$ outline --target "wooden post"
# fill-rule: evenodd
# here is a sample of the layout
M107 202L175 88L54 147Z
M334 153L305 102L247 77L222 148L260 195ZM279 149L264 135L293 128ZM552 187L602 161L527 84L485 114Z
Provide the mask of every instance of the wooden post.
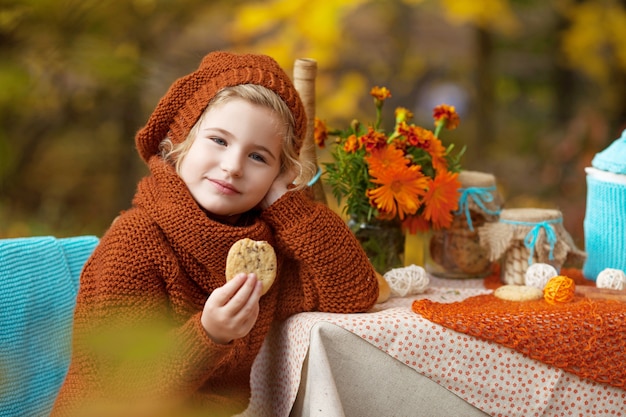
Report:
M319 169L317 159L316 146L314 142L314 120L316 112L315 109L316 104L315 97L315 81L317 73L317 62L312 59L301 58L295 60L293 73L294 81L294 85L300 96L304 106L307 117L307 126L306 133L300 155L300 159L304 162L308 162L310 166ZM326 197L321 179L319 179L312 185L312 189L315 200L327 204Z

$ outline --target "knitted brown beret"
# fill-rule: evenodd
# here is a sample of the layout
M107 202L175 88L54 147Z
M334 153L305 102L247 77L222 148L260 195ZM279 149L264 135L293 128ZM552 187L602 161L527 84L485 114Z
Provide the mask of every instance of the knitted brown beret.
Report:
M147 123L136 135L135 140L138 151L143 160L147 162L149 158L159 152L159 144L168 135L174 143L182 143L190 131L213 97L225 87L243 84L255 84L263 86L277 93L290 109L295 121L296 151L299 152L306 132L306 115L302 102L290 78L274 59L266 55L238 54L218 51L210 53L204 57L198 69L194 72L176 80L159 102Z

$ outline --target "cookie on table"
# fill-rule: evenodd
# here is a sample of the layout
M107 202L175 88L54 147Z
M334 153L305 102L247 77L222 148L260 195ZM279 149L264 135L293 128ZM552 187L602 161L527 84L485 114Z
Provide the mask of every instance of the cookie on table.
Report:
M465 233L455 233L450 235L446 246L447 256L455 263L457 268L462 272L468 274L478 274L486 270L491 265L487 252L480 244L478 236L475 232L469 232Z
M258 241L247 238L244 238L234 243L228 252L225 273L227 282L232 279L239 273L255 273L257 277L262 283L262 294L266 293L274 282L277 271L277 263L275 251L271 245L265 241Z
M440 231L435 231L432 235L429 245L429 253L432 260L436 263L441 266L446 270L453 271L457 270L457 266L451 258L447 252L448 248L447 249L448 240L446 234Z
M382 303L386 301L390 298L391 292L391 290L389 285L384 276L377 272L376 271L377 282L378 280L379 294L376 303Z
M541 289L534 287L522 285L512 285L504 285L498 288L494 292L495 296L501 299L512 301L529 301L538 300L543 298L543 292Z

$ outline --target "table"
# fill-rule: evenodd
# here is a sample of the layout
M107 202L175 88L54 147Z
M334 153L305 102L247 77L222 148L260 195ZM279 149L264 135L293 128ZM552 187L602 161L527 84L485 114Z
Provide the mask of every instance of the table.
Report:
M320 416L405 416L410 415L443 416L457 415L470 416L517 416L626 415L626 391L584 379L556 368L531 359L512 349L451 330L426 320L411 310L411 304L415 299L426 298L439 302L454 302L476 295L488 293L480 280L453 281L433 278L424 294L391 299L362 314L303 313L294 316L271 330L253 366L251 379L252 395L250 406L243 416L290 416L297 417Z

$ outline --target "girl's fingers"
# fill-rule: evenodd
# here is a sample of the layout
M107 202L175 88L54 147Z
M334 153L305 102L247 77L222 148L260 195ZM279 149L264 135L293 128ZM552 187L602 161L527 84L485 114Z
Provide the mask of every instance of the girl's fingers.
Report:
M258 303L258 299L260 298L260 289L256 289L259 285L262 287L261 283L257 278L255 274L247 274L244 283L227 303L224 307L228 309L233 316L239 313L249 302Z
M259 305L259 301L261 296L262 290L262 282L257 280L256 284L252 292L244 305L243 304L238 312L238 315L249 318L252 316L254 316L253 320L256 321L256 316L258 315Z
M217 305L223 306L227 304L238 292L243 285L247 282L247 275L244 273L240 273L235 275L232 279L228 281L221 287L213 291L212 295Z
M262 290L262 283L257 279L255 274L243 274L238 274L222 286L211 293L206 302L201 317L201 322L209 337L217 343L227 343L231 340L245 336L254 325L258 316L260 299Z

